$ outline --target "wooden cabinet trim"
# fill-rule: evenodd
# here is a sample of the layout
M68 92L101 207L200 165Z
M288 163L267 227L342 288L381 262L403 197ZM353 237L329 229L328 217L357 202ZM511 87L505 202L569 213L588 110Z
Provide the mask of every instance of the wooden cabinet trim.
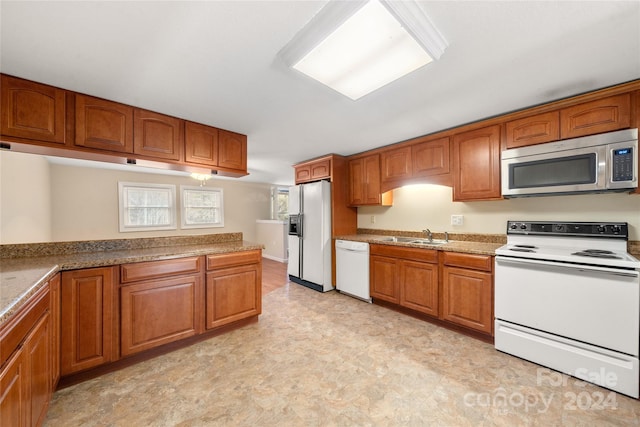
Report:
M197 273L201 272L202 264L202 257L186 257L167 260L152 261L128 264L124 264L120 266L120 282L124 284L139 281L148 280L153 278L157 278L180 275Z

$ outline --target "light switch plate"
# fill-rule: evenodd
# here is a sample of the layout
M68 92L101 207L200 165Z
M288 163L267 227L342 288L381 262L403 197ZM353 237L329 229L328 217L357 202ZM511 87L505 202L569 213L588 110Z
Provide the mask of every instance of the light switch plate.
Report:
M455 226L459 226L463 225L464 221L464 216L462 215L451 215L451 225Z

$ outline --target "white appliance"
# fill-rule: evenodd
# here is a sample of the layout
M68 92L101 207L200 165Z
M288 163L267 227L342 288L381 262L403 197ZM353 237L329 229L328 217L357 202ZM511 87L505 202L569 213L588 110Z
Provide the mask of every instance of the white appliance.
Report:
M325 292L333 289L331 269L332 252L331 219L331 184L327 181L318 181L312 183L297 185L290 188L289 193L289 230L288 243L289 249L288 272L290 280L321 292Z
M639 398L640 368L640 261L627 253L628 227L626 223L544 222L523 222L509 221L507 228L507 244L496 250L495 281L495 348L508 353L633 397Z
M638 129L627 129L619 131L505 150L501 154L502 195L506 197L518 197L540 195L614 191L628 191L638 187Z
M336 240L336 289L341 292L365 301L371 303L369 279L369 244L365 242L360 242L341 240Z

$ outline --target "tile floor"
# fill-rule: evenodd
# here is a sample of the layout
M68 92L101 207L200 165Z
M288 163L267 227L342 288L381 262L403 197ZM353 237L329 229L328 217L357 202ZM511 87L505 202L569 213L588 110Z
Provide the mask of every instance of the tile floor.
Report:
M376 305L367 304L334 291L323 294L292 283L268 292L263 299L263 312L259 322L177 351L54 393L45 426L474 426L639 426L640 401L635 400L548 370L528 362L498 352L490 345Z

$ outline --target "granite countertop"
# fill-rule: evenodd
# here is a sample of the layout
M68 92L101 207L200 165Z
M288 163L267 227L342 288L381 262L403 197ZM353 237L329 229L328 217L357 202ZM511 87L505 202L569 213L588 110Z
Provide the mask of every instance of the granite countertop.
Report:
M501 242L487 242L456 240L451 240L447 243L435 245L423 244L418 244L406 242L396 242L384 240L389 235L364 234L349 235L339 236L335 239L365 242L372 244L377 244L397 246L455 252L485 255L495 255L495 250L505 244Z
M204 243L157 247L124 249L105 251L70 253L54 255L8 258L0 259L0 326L7 320L33 295L53 277L60 271L116 265L130 263L215 254L220 254L243 251L263 249L264 245L238 240L218 243Z

